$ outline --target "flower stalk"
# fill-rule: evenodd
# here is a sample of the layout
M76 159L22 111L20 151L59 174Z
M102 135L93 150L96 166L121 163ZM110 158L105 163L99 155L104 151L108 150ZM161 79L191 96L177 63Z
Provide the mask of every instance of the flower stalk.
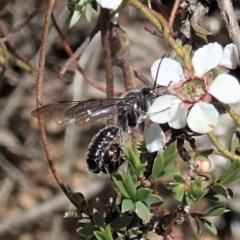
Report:
M240 125L240 118L236 113L230 106L226 104L222 104L224 108L229 114L236 123L239 127Z
M217 150L224 156L232 161L239 160L240 160L240 156L239 156L235 154L234 154L228 150L223 147L216 137L213 132L210 132L207 134L212 143Z
M134 7L142 13L153 25L159 32L163 34L163 38L176 53L183 61L184 65L187 69L191 69L192 66L191 63L189 51L186 47L179 45L171 35L171 31L169 27L169 25L166 19L162 15L147 7L143 5L140 1L136 0L126 0L126 2L130 5Z

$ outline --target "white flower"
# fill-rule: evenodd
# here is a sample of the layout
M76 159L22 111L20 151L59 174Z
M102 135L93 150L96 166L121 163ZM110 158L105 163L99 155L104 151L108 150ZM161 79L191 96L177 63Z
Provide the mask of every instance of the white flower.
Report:
M96 0L101 7L104 8L111 9L115 9L121 4L122 0Z
M192 58L192 63L193 69L183 69L180 63L175 60L168 58L159 59L154 62L151 68L151 74L154 79L158 76L156 80L158 84L167 87L169 94L167 95L158 97L149 108L148 115L153 122L162 124L167 122L170 127L177 129L183 128L188 124L192 131L203 134L213 130L217 124L219 116L217 109L211 104L212 96L221 102L227 104L233 104L240 100L240 84L236 78L226 73L228 69L235 69L239 63L238 52L235 44L228 44L224 49L217 43L209 43L196 51ZM221 69L221 73L217 72Z
M164 133L159 125L159 124L149 121L147 122L145 122L144 133L145 144L148 151L151 152L159 151L159 150L163 149L166 144L166 138Z

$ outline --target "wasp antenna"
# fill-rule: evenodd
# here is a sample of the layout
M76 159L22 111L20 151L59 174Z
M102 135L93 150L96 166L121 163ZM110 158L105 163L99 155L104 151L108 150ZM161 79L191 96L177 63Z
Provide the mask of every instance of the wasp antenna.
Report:
M153 89L155 89L157 84L157 80L158 76L162 61L163 61L166 56L167 55L163 55L163 56L160 61L158 67L156 77L155 77Z

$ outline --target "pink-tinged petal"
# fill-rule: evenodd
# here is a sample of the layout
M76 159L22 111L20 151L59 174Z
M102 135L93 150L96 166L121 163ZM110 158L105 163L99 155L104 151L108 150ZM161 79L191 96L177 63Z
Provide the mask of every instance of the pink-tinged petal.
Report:
M111 9L115 9L121 4L122 0L96 0L101 7L104 8Z
M169 86L169 84L178 82L184 80L185 80L183 69L180 63L173 59L169 58L162 58L164 59L159 59L154 62L151 68L151 75L155 82L156 79L157 84L163 86Z
M212 69L218 66L222 58L223 52L222 46L217 43L210 43L198 49L194 54L192 60L192 62L195 73L196 76L201 77L206 73Z
M186 126L187 118L187 109L182 107L181 108L181 103L177 106L176 107L176 114L169 122L169 126L175 129L180 129Z
M236 69L239 63L239 57L237 48L235 44L229 44L227 45L226 45L223 51L223 55L219 65L223 66L230 69Z
M157 123L164 123L168 122L174 117L175 117L177 111L177 107L181 102L181 101L178 97L171 95L163 95L165 96L161 96L156 99L149 108L148 113L149 118L154 122Z
M207 133L213 130L216 126L218 122L219 113L218 112L213 105L205 102L201 102L196 103L191 109L188 115L187 122L188 125L192 131L203 134Z
M164 133L159 125L160 124L152 123L154 122L150 122L146 124L144 130L144 136L146 147L149 152L159 151L159 150L163 149L166 143L166 138Z
M221 102L227 104L232 104L238 102L240 99L240 85L237 79L234 77L228 74L219 74L214 81L210 84L208 92L213 96L219 100Z

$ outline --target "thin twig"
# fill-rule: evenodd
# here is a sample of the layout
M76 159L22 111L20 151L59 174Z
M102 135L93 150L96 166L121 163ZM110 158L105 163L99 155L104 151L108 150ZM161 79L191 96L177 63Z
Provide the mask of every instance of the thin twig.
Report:
M240 31L239 26L234 13L232 2L232 0L218 0L218 4L221 12L222 18L224 22L229 35L231 39L236 45L238 49L239 53L240 51Z
M87 83L96 89L97 89L105 93L106 93L106 88L103 87L97 84L97 82L83 69L77 61L77 66L76 66L78 71L80 72ZM57 23L53 14L51 15L54 26L60 37L63 44L63 46L66 52L69 56L69 57L73 56L74 53L73 52L67 41L65 36L59 27ZM122 94L122 92L114 91L114 96L121 96Z
M31 21L37 14L41 9L42 8L38 6L24 21L24 22L21 23L13 29L12 28L11 32L4 37L3 36L2 41L9 41L9 39L15 36L15 34L21 31L23 27L28 26L28 25Z
M107 9L101 8L101 12L100 13L99 18L101 18L101 35L103 48L104 58L104 65L106 73L106 82L107 94L107 98L112 98L113 96L114 87L113 78L113 66L111 52L110 44L109 40L110 36L110 11Z
M97 23L94 28L90 33L89 35L79 47L73 54L65 63L61 69L59 73L59 77L62 78L66 72L70 67L71 65L75 65L77 64L77 60L76 59L82 54L84 50L88 45L93 38L97 33L99 30L99 21L98 19Z
M172 10L170 16L169 21L168 21L170 29L172 29L175 19L176 15L180 2L180 0L175 0Z

